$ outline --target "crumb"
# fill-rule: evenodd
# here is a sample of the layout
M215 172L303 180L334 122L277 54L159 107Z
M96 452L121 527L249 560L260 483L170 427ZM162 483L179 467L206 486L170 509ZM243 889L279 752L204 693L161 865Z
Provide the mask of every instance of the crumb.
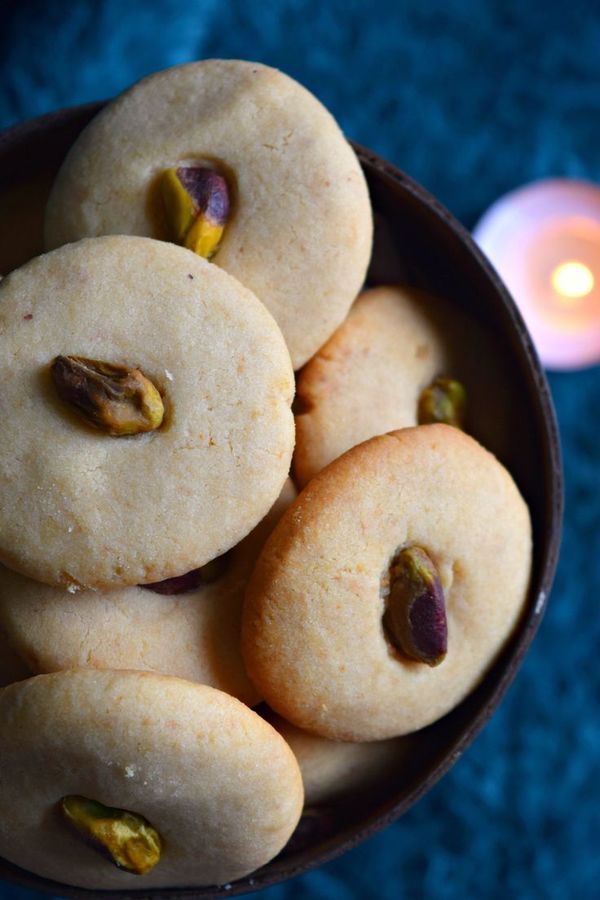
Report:
M169 370L165 369L165 376L169 381L173 381L173 376L171 372Z

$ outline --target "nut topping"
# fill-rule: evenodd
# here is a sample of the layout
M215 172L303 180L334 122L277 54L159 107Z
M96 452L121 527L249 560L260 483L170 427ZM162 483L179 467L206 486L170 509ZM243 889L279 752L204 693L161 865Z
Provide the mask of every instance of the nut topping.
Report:
M444 594L436 567L426 552L421 547L413 546L401 550L390 566L390 589L383 620L384 626L391 642L409 658L435 667L442 662L447 652L447 623Z
M60 808L67 821L97 849L110 859L116 866L134 874L141 875L148 873L159 862L161 853L161 838L152 825L143 816L121 809L108 807L96 801L77 795L62 797Z
M164 405L159 391L149 379L138 369L75 356L57 356L51 366L51 375L59 397L74 408L88 423L113 436L133 435L156 430L162 423L164 415Z
M225 178L213 170L205 167L178 167L165 170L160 181L160 189L172 241L179 243L203 257L210 259L215 253L221 240L230 210L229 190Z
M461 429L464 423L466 403L466 392L461 382L449 378L439 377L434 379L430 385L421 392L418 403L418 424L444 423Z
M180 576L176 576L159 582L145 584L141 586L163 595L175 595L190 592L215 581L223 575L227 568L230 554L226 553L215 558L204 565Z

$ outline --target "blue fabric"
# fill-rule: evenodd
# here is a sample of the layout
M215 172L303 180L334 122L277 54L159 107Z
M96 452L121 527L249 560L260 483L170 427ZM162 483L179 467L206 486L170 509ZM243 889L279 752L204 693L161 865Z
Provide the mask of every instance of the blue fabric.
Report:
M562 175L600 180L600 10L593 2L554 0L525 4L516 0L405 0L401 2L346 0L233 0L176 0L5 2L0 11L0 127L69 104L110 96L148 72L191 59L216 56L253 58L282 68L317 94L337 117L347 134L389 158L430 189L469 227L499 194L535 178ZM556 584L545 621L515 684L485 732L442 782L402 819L354 851L316 871L256 895L271 900L423 897L429 900L600 897L600 666L600 619L596 593L600 588L600 494L598 490L600 423L600 367L585 371L551 376L564 447L567 499L563 548ZM38 895L6 885L0 889L1 900L31 900Z

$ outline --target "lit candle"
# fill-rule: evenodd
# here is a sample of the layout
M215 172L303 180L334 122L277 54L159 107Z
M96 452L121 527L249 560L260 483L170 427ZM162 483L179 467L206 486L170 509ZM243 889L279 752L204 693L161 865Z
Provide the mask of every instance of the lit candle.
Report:
M600 361L600 188L590 183L565 179L556 179L537 182L510 193L495 203L481 219L473 233L475 239L500 274L520 309L544 365L554 369L578 368Z

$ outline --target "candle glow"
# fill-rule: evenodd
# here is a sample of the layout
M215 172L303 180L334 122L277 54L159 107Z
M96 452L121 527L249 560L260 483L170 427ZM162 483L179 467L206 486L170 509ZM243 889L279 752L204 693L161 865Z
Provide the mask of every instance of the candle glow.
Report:
M517 303L544 364L553 369L575 369L600 362L600 185L569 179L547 179L524 186L499 199L483 216L474 231L475 238L501 275Z
M594 276L591 270L583 263L576 261L567 261L557 266L552 273L551 280L552 286L556 292L564 298L577 299L587 296L593 290L595 282Z

